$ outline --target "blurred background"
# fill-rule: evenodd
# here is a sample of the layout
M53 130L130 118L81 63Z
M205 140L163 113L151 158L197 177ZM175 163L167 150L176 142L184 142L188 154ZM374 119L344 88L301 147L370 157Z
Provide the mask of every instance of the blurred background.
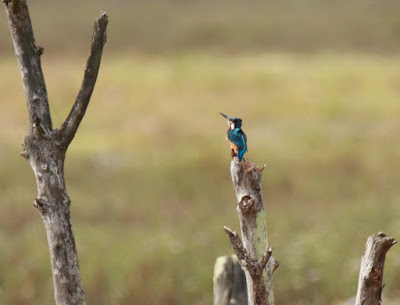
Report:
M42 59L54 125L60 126L70 110L79 89L90 44L94 20L103 9L109 16L108 38L98 80L88 111L68 152L66 163L66 181L72 204L72 216L87 304L203 305L212 303L213 264L218 256L233 253L223 230L224 225L239 230L235 196L229 172L229 146L225 139L227 124L218 112L242 117L248 138L248 159L259 164L268 163L263 175L263 188L270 242L274 247L274 256L282 263L274 277L276 303L305 305L336 304L355 295L361 256L368 236L381 231L396 237L400 230L400 123L400 1L308 1L164 0L130 1L62 1L36 0L29 3L37 43L45 48ZM22 83L3 8L0 17L0 178L0 304L25 305L54 305L50 264L44 227L38 212L32 207L37 190L30 165L20 157L22 139L28 127ZM384 296L396 303L400 295L400 247L394 246L386 259Z

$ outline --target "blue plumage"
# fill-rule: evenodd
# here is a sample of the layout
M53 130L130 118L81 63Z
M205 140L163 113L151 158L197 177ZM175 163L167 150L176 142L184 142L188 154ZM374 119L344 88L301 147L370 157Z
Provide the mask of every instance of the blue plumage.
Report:
M241 118L229 117L222 113L220 114L224 116L224 117L228 119L229 128L227 132L227 137L231 144L231 149L233 153L234 156L237 156L240 162L242 161L243 157L247 150L247 138L245 134L241 128L242 122Z
M230 129L228 129L227 134L229 141L234 144L237 148L237 152L239 160L241 162L244 155L247 150L247 139L245 134L242 130L241 128L235 128L234 130Z

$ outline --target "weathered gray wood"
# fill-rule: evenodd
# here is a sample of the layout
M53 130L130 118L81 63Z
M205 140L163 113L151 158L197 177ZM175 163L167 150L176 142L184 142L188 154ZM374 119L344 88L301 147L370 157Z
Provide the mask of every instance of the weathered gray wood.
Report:
M237 207L239 218L243 243L240 239L237 233L225 226L225 231L241 264L244 267L246 276L249 305L274 305L272 274L279 264L271 255L272 251L268 244L266 220L261 188L261 176L263 168L260 168L249 162L238 162L237 156L231 160L231 174L238 202Z
M245 275L243 270L236 255L230 255L228 256L222 256L217 258L214 269L214 305L247 305L248 303L246 281Z
M386 254L389 250L396 242L395 237L387 237L384 233L380 232L376 237L373 235L369 236L366 243L366 249L361 261L361 263L356 300L355 305L381 305L381 297L383 286L383 273Z
M27 134L24 138L24 151L20 154L28 160L34 172L36 178L38 193L37 197L34 201L34 205L39 211L44 222L50 254L53 278L55 299L57 305L79 305L84 304L84 293L82 288L78 257L70 217L70 200L66 190L64 175L64 162L66 151L75 133L84 114L95 83L104 44L108 19L105 12L96 20L91 52L89 57L81 90L70 114L61 130L53 129L45 83L40 61L40 57L43 53L43 48L37 46L35 42L27 4L25 0L6 0L5 5L11 34L20 68L25 91L29 122L29 129Z
M62 144L67 148L74 136L86 111L96 82L102 56L103 47L106 42L106 31L105 31L108 21L107 15L103 12L101 17L95 21L91 50L87 63L81 88L79 92L73 107L67 118L61 127L60 131L62 138Z
M11 1L6 3L6 11L15 51L15 54L19 62L20 69L24 87L28 111L29 125L29 131L31 132L36 121L40 121L42 128L49 132L52 131L52 123L50 113L46 88L42 70L40 56L43 52L43 48L36 46L30 18L28 8L25 1Z

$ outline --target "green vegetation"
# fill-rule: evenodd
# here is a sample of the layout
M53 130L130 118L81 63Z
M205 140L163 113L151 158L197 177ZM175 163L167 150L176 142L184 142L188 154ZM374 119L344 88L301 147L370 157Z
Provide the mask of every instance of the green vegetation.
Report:
M94 18L102 8L110 15L109 37L98 81L87 113L67 155L66 168L67 187L72 201L72 216L87 304L106 305L142 304L155 305L211 304L214 261L218 256L233 253L223 231L223 224L238 230L235 196L229 172L229 145L225 140L226 122L218 112L242 117L249 144L248 158L260 164L267 163L263 179L269 238L281 265L274 275L276 304L334 304L355 294L360 260L367 236L380 231L396 236L399 232L400 198L400 146L399 135L400 57L394 53L400 49L398 1L387 1L383 6L374 1L351 1L330 3L310 1L304 7L287 0L279 4L256 2L245 6L236 1L213 1L85 1L58 2L43 0L30 3L37 41L45 48L43 63L55 126L59 126L67 115L80 86ZM28 163L19 156L27 122L23 88L8 34L0 36L0 82L0 187L2 198L0 209L0 304L15 305L53 305L52 281L45 232L39 215L32 205L36 192L34 177ZM398 299L400 283L399 249L396 245L389 253L386 266L384 295ZM0 17L1 31L6 32L5 17Z

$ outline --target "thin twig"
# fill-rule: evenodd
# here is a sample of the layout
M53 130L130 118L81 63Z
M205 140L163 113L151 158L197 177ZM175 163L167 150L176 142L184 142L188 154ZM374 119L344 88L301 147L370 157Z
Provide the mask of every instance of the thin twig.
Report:
M260 263L261 269L261 270L265 270L264 269L270 258L272 254L272 247L270 247L266 249L266 251L263 256Z

